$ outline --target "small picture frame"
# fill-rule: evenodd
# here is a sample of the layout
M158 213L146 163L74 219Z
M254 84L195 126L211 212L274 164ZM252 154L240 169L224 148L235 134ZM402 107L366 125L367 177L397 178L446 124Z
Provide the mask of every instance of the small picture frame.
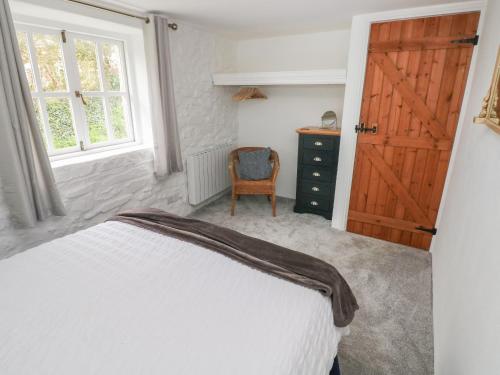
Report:
M490 88L485 98L483 99L481 111L478 116L474 117L474 123L486 125L496 132L500 134L500 48L499 48L496 61Z

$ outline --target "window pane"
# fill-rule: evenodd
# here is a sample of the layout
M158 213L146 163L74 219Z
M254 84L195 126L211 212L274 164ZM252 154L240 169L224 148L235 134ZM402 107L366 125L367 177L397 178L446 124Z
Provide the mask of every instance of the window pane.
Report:
M103 61L105 85L106 89L112 91L122 91L121 83L122 63L121 61L120 50L118 45L109 43L102 43Z
M69 99L65 98L46 98L49 125L52 135L53 145L55 149L61 149L76 146L76 141L75 132L73 124L72 108Z
M33 104L35 112L36 119L44 142L45 146L47 146L47 142L41 114L40 102L38 98L33 98Z
M113 134L115 139L123 139L128 138L127 129L125 118L124 107L124 99L120 96L109 97L110 112L111 120L111 125L113 130Z
M67 86L60 42L59 35L34 33L33 36L33 40L36 53L42 86L44 91L67 91Z
M30 91L36 91L36 87L31 59L28 44L27 34L24 32L18 32L17 34L18 42L25 71L28 80Z
M101 86L100 84L98 66L97 60L96 43L88 40L79 39L75 39L76 56L78 64L81 86L82 90L87 91L100 91Z
M107 130L106 128L104 110L103 99L99 97L86 97L85 99L87 104L84 106L87 119L87 124L89 129L90 143L96 143L103 142L108 140Z

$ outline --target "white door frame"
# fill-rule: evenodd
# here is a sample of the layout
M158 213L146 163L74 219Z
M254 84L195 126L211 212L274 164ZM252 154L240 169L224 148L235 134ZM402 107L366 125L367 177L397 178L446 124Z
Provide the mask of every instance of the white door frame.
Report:
M355 158L357 135L354 130L354 126L359 122L365 74L367 52L368 48L370 28L372 23L386 21L434 16L475 11L481 11L478 32L480 34L483 22L483 11L486 6L486 1L480 0L459 3L455 3L382 12L354 16L352 20L345 92L342 123L342 133L340 148L332 221L332 227L341 230L346 230L353 173ZM453 147L439 211L436 227L439 223L442 209L448 188L448 180L453 168L457 147ZM474 70L476 62L477 48L475 48L473 54L464 96L463 103L467 103ZM461 135L461 131L464 121L464 111L460 112L454 144L457 145Z

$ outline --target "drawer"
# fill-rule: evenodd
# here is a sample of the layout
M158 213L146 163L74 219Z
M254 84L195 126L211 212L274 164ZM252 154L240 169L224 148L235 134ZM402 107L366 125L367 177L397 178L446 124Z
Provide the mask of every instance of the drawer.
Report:
M318 182L314 181L304 180L301 183L301 189L302 193L309 194L313 196L324 197L330 200L331 196L331 183Z
M329 166L333 165L334 153L326 151L316 150L305 149L303 153L302 161L304 164L322 166Z
M332 178L335 178L336 173L336 169L332 168L325 168L312 166L308 166L304 165L302 171L302 179L312 180L313 181L321 181L328 182L332 181Z
M307 208L316 210L325 211L329 211L330 209L330 204L331 200L329 199L324 197L320 197L308 194L302 194L299 198L300 205Z
M326 150L334 150L336 144L339 138L339 137L328 136L312 135L303 135L303 147L307 149Z

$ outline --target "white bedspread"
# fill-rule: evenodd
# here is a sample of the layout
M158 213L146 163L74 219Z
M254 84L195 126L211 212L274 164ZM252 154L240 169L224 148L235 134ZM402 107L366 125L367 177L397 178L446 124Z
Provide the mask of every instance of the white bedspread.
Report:
M334 327L331 306L327 298L317 292L263 273L198 246L122 223L108 222L37 247L0 262L0 374L5 375L68 375L89 374L236 375L326 375L331 368L342 331Z

